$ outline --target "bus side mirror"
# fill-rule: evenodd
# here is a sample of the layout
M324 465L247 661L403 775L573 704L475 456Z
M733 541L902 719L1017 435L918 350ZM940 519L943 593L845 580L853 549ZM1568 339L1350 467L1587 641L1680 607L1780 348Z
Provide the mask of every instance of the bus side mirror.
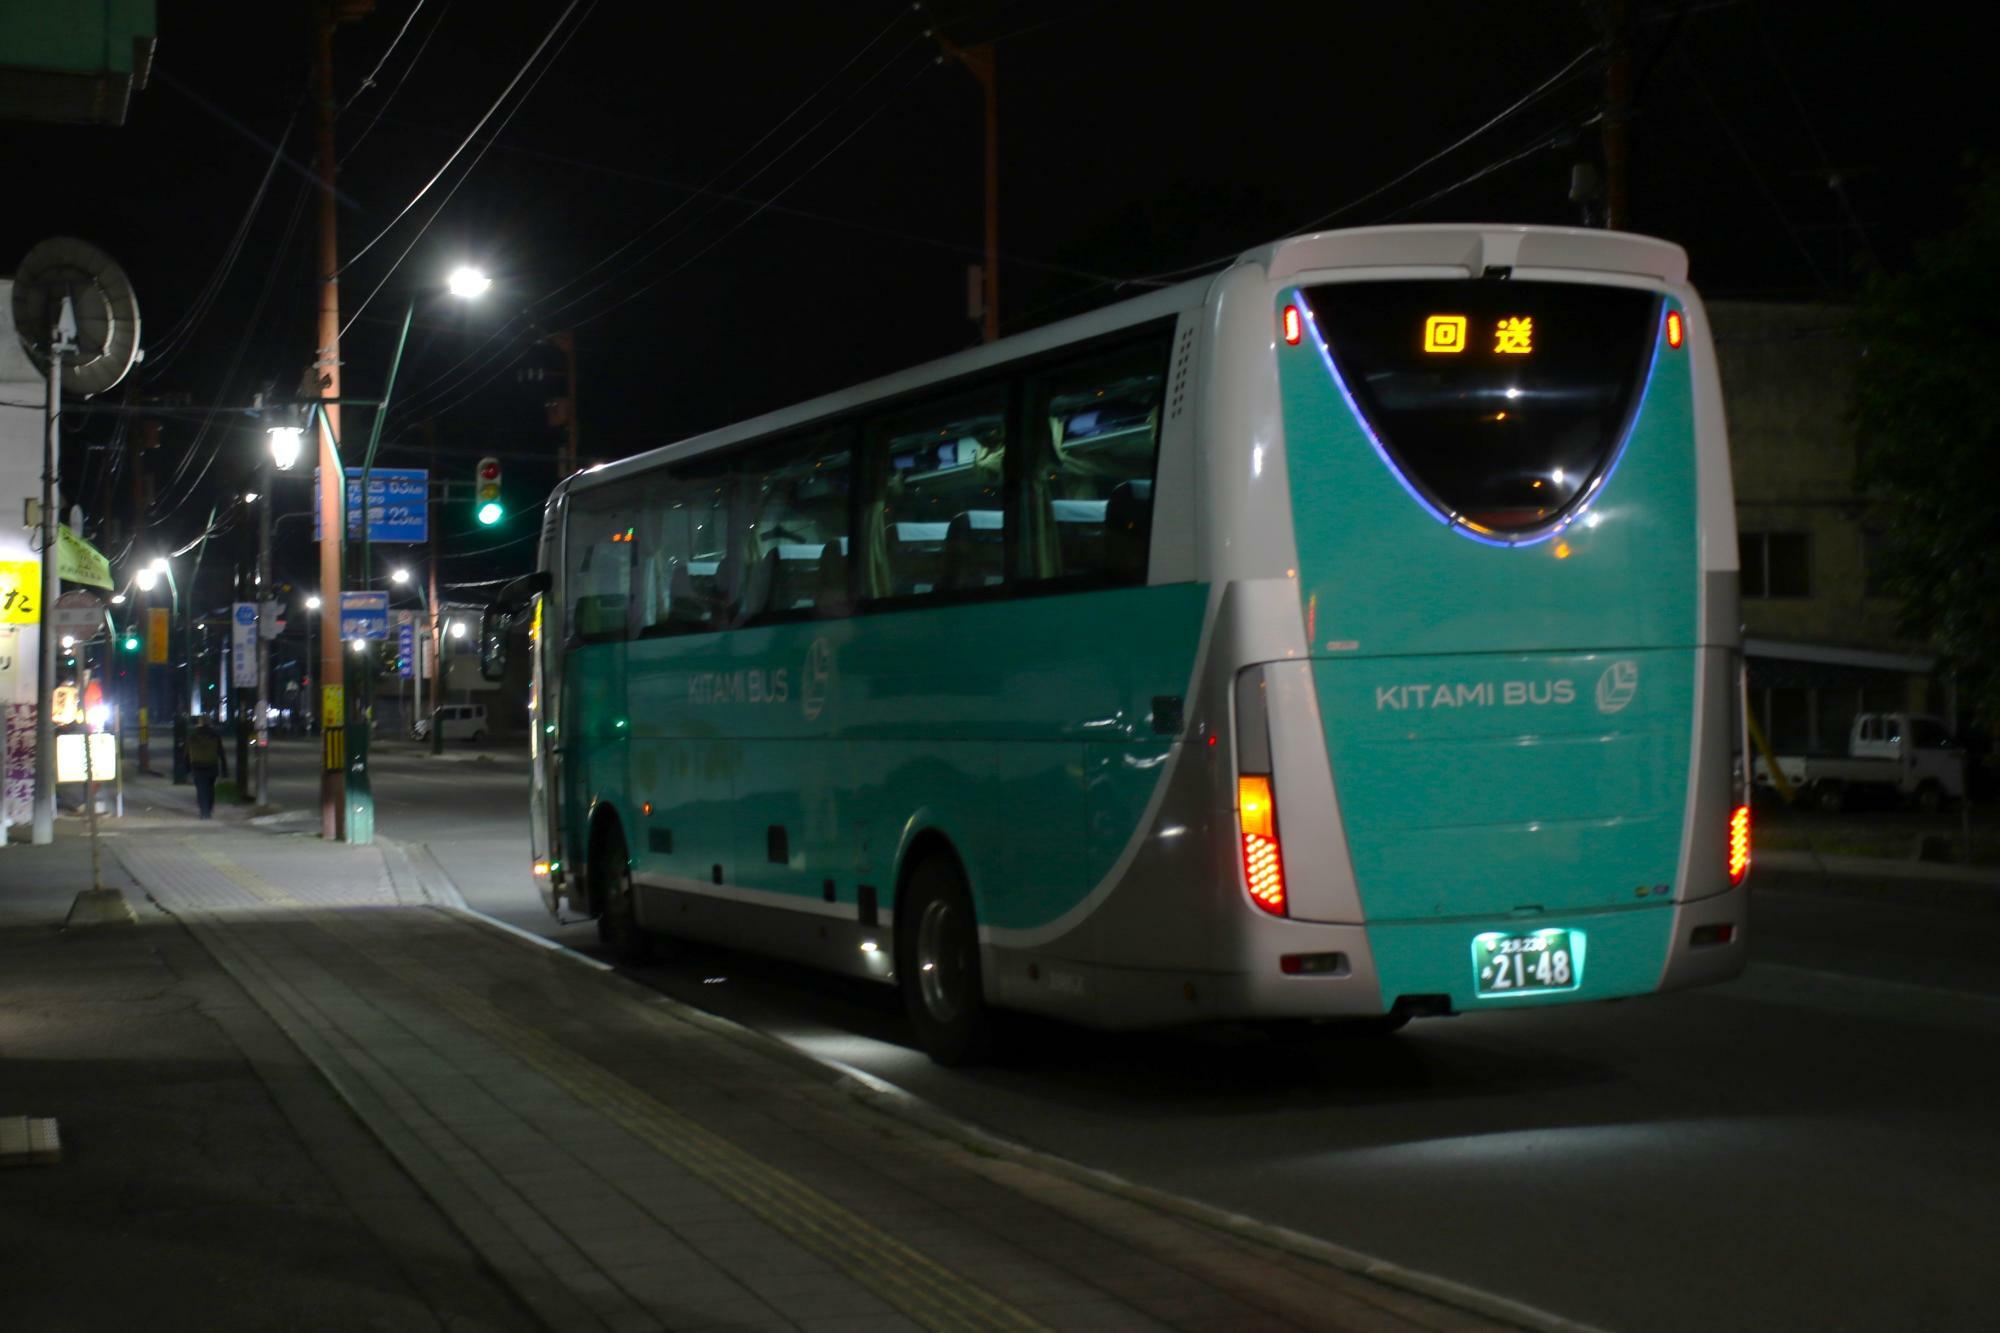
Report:
M539 570L514 580L501 589L493 604L482 613L479 629L479 665L482 678L490 682L500 682L506 673L507 639L513 616L531 606L534 598L549 593L552 581L547 570Z
M504 679L506 671L507 635L511 620L511 614L497 607L488 607L482 614L479 627L479 666L481 678L489 682L498 682Z

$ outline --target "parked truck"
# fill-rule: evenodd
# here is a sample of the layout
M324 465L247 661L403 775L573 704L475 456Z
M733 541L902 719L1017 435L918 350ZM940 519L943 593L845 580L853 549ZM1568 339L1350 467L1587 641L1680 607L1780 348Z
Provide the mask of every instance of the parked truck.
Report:
M1965 797L1966 755L1942 720L1933 716L1872 712L1857 714L1850 729L1846 757L1776 754L1774 763L1787 782L1823 810L1841 810L1857 797L1895 794L1929 812L1941 809L1948 801ZM1770 761L1761 753L1755 761L1755 778L1760 785L1771 785Z

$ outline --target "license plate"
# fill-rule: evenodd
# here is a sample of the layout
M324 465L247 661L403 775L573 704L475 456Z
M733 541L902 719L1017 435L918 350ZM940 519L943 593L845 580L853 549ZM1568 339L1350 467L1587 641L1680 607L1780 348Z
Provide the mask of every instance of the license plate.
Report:
M1583 934L1565 929L1549 928L1522 934L1487 932L1474 937L1473 958L1477 996L1484 998L1568 991L1580 986L1583 961Z

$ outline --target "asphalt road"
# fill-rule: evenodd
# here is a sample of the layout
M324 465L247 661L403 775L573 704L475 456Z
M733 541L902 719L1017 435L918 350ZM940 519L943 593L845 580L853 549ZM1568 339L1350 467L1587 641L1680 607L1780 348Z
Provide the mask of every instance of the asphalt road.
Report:
M1100 1168L1606 1327L1619 1329L1988 1328L2000 1289L2000 1132L2000 917L1814 897L1769 872L1755 879L1750 972L1727 987L1623 1003L1422 1021L1391 1040L1280 1045L1237 1029L1116 1037L1025 1021L1013 1033L1018 1055L997 1069L942 1071L913 1050L893 992L723 951L684 947L631 974L667 993L872 1073L999 1133ZM379 833L427 846L477 910L594 953L593 928L558 924L544 913L526 876L526 756L498 749L491 763L439 761L394 744L375 753ZM277 799L311 808L314 748L299 742L276 749Z

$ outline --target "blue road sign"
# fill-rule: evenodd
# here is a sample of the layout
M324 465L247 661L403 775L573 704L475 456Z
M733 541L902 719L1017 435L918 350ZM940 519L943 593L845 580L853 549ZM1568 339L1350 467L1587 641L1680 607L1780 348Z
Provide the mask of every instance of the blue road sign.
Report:
M416 649L415 627L413 623L406 621L397 627L397 636L399 660L399 675L403 678L408 679L414 676Z
M385 591L344 591L341 596L340 634L343 639L355 639L386 640L388 636L389 614L389 594Z
M428 470L377 468L369 470L369 540L378 543L422 543L428 540ZM358 541L361 530L361 468L347 468L345 509L349 539ZM316 473L315 482L315 541L321 537Z

